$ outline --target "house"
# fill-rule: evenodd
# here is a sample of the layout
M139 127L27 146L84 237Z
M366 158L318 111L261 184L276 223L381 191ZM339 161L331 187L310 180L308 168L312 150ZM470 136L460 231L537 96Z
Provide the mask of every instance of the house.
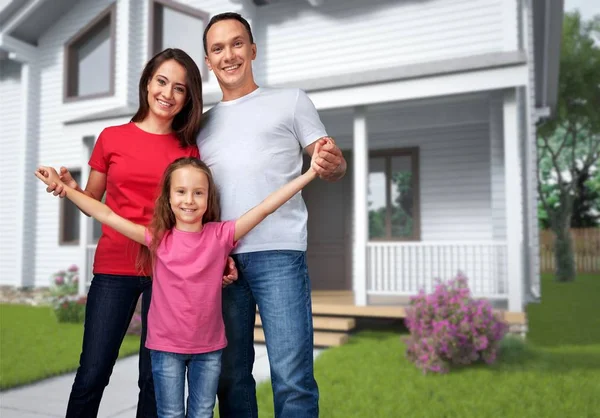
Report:
M251 21L258 49L254 72L260 86L297 86L308 92L329 132L344 151L349 164L348 174L338 183L313 182L303 193L309 210L309 267L314 289L351 292L355 306L394 304L423 287L430 289L436 278L449 279L460 269L469 279L474 295L489 299L510 312L523 312L525 305L540 298L536 182L536 121L551 115L557 99L559 49L562 20L562 1L524 0L167 0L5 0L0 2L0 89L3 94L0 111L1 175L3 186L0 217L0 285L45 286L54 272L76 263L82 270L82 292L89 277L98 227L66 201L50 198L32 174L38 163L69 167L85 185L90 152L97 134L106 126L128 122L137 107L137 82L142 67L153 53L171 45L187 50L202 69L206 108L221 100L218 84L203 62L202 31L210 16L225 11L238 11Z

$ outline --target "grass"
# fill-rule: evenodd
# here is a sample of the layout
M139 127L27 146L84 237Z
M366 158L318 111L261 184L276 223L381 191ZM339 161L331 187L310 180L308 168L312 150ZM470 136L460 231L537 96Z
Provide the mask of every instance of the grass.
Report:
M35 307L19 305L0 304L0 390L6 389L75 370L78 365L83 333L83 325L58 323L51 307ZM139 348L139 337L127 336L124 341L119 354L120 357L136 353Z
M325 351L315 362L315 371L320 390L320 404L321 416L329 418L374 417L512 417L600 417L600 326L599 317L600 277L580 275L574 283L557 283L547 276L543 277L542 304L529 305L528 312L530 332L526 344L515 338L505 340L500 360L492 367L478 366L454 371L446 375L424 375L406 360L400 332L365 331L354 335L347 345ZM274 417L270 382L258 386L260 418Z

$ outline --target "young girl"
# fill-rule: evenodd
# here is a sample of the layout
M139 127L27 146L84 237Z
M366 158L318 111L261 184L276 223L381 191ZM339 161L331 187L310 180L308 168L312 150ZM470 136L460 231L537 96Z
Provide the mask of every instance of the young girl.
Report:
M163 175L162 186L150 226L138 225L117 215L107 206L63 184L67 197L83 211L131 239L149 248L153 263L152 299L149 312L146 345L151 351L152 366L158 413L162 417L212 417L221 365L221 350L227 345L222 317L221 302L222 274L229 254L239 240L263 220L291 198L317 176L312 167L303 174L271 194L262 202L235 221L219 222L219 210L217 196L210 169L196 158L180 158L170 164ZM34 175L46 184L62 183L56 171L52 167L40 166ZM184 390L186 370L188 374L188 386L187 415L184 411ZM321 145L317 144L312 160L318 155Z

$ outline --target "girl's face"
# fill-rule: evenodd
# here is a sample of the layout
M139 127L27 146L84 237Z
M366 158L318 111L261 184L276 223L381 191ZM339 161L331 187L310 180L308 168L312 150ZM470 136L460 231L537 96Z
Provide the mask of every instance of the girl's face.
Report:
M169 202L176 219L176 228L181 230L194 232L201 228L202 224L202 218L207 209L208 204L209 182L206 173L196 168L187 166L180 168L174 171L171 176L171 185Z
M164 120L172 120L181 110L186 103L187 93L186 78L187 76L185 68L174 60L167 60L160 65L150 80L147 86L148 93L147 98L150 111L154 116Z

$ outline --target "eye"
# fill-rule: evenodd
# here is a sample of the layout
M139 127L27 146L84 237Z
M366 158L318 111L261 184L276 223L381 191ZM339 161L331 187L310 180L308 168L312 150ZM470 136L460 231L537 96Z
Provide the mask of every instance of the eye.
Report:
M214 47L212 51L213 53L217 53L221 52L222 48L220 47Z
M165 80L158 78L160 79L157 79L158 84L160 85L164 85L166 84Z
M200 196L204 194L202 191L197 191L195 194L198 196Z
M176 91L180 93L185 94L185 88L181 87L176 87L175 90Z
M234 44L234 46L238 47L243 45L243 42L241 41L236 41Z

